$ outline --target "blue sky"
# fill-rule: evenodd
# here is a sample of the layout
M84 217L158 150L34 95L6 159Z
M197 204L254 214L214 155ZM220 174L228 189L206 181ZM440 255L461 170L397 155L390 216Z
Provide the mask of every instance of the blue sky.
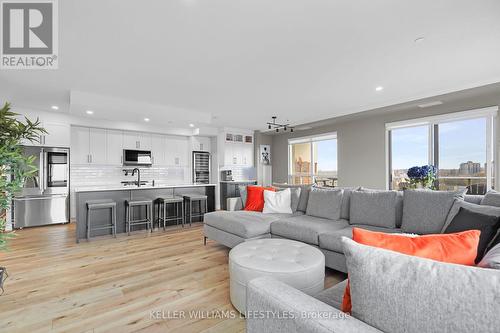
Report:
M317 160L318 164L318 171L337 171L337 147L336 140L326 140L324 141L319 141L315 143L317 146L318 152L318 156Z
M439 129L440 168L447 169L457 169L461 163L469 161L479 162L483 168L486 158L486 118L466 120L440 124ZM424 165L428 163L428 126L417 127L392 130L392 165L393 169L405 169L414 166Z

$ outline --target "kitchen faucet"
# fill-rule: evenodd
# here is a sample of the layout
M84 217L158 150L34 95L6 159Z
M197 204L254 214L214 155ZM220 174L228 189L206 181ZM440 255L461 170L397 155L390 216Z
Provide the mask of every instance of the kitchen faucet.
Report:
M132 176L134 176L136 171L137 171L137 185L139 188L141 184L140 181L140 170L138 168L134 168L132 171Z

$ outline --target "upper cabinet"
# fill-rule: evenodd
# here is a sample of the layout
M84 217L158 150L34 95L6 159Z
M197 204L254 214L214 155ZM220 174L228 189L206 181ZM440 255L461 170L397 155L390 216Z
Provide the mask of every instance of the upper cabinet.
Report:
M71 134L71 164L107 164L106 134L106 130L100 129L81 127L73 127Z
M189 156L190 152L189 145L189 139L186 137L174 137L168 136L166 139L165 149L166 157L166 162L168 166L173 166L182 167L189 166Z
M231 166L254 167L254 153L253 134L235 131L227 131L219 135L221 153L219 159L220 163L223 163L224 166Z
M124 149L152 150L151 149L152 141L151 136L152 135L147 133L133 132L124 132L123 139L123 143Z
M107 164L121 166L123 163L123 132L116 130L106 130L106 138L107 156L106 161L107 159Z
M192 142L192 150L194 151L198 151L211 152L211 141L210 137L204 137L194 136L191 138Z
M71 164L98 164L119 166L123 166L123 149L151 150L152 156L152 161L154 166L164 166L187 167L190 165L189 158L192 150L190 138L181 136L172 136L115 130L80 127L75 126L71 128ZM199 150L206 150L210 141L208 137L207 140L198 145Z
M23 140L22 142L24 145L39 146L65 147L70 147L71 136L70 131L71 133L70 125L42 120L40 124L47 132L46 134L42 134L38 139L38 142L31 142L27 140Z
M152 159L153 165L167 165L166 154L167 156L166 149L166 137L163 135L159 135L153 134L151 137L151 143Z

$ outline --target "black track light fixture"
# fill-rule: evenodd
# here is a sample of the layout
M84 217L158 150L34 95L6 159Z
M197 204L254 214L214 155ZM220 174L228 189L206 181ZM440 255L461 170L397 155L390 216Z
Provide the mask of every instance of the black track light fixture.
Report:
M268 128L269 130L274 129L275 129L276 132L279 133L279 130L282 129L286 132L289 128L291 133L293 133L294 129L289 123L283 124L277 123L277 116L272 116L272 120L271 122L267 122Z

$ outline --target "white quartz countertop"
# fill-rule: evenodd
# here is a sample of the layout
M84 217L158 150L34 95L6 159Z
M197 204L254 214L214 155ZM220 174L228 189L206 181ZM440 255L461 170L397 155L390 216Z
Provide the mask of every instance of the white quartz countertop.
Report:
M179 188L200 187L217 186L214 184L195 184L189 183L191 184L181 184L163 185L159 185L153 186L147 185L139 187L133 186L111 186L113 185L106 186L84 187L79 188L75 188L75 192L81 193L82 192L90 192L113 191L132 191L154 189L160 189Z

